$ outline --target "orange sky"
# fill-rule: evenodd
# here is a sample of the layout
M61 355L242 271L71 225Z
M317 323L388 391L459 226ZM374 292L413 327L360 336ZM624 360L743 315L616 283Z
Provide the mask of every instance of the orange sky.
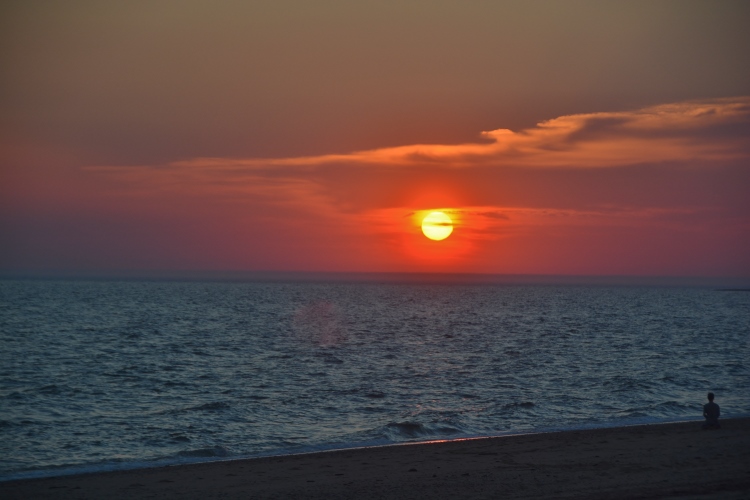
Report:
M221 3L193 2L136 2L117 7L88 1L54 5L31 1L0 12L1 53L0 194L0 273L115 273L123 271L237 270L460 272L489 273L750 277L750 58L747 54L750 8L744 2L571 2L498 2L491 5L467 5L461 2L327 2ZM440 243L422 236L419 218L430 210L443 210L456 222L453 234Z

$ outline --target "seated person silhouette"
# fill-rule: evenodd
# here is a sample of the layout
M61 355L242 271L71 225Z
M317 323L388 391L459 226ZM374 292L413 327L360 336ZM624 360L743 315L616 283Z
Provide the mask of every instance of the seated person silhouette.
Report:
M703 415L706 420L702 427L704 429L719 429L720 427L718 421L720 414L720 408L718 404L714 403L714 393L709 392L707 396L710 403L705 404L703 410Z

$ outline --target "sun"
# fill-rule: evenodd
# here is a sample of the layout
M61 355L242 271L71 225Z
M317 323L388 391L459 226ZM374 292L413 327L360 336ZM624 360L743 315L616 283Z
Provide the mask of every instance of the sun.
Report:
M444 213L439 211L435 211L428 214L422 221L422 231L427 238L437 241L443 240L451 234L453 230L453 223L450 217Z

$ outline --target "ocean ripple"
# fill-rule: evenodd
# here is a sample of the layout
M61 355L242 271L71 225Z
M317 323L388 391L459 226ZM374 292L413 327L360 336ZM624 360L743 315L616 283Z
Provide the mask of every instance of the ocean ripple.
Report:
M173 460L199 461L232 456L252 456L369 444L699 418L706 391L715 391L724 416L750 415L750 294L729 294L701 288L675 288L377 284L1 281L0 286L0 452L0 478L27 471L112 464L163 463Z

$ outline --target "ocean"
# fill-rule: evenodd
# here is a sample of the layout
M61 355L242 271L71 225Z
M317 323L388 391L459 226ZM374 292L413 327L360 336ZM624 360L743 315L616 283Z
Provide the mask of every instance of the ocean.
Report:
M0 281L0 479L6 479L282 454L407 442L700 419L707 391L713 391L725 417L750 415L750 294L704 287L342 282L265 282L5 280Z

